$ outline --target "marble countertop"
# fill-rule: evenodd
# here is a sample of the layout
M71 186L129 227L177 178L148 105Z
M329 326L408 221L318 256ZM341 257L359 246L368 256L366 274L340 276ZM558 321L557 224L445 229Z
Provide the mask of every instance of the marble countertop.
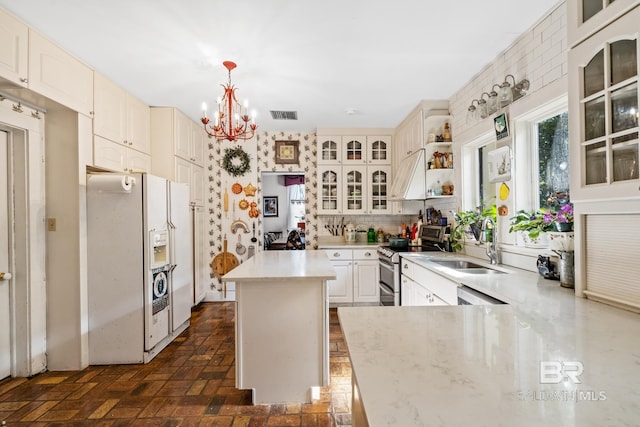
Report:
M226 282L252 281L269 281L275 279L287 279L300 278L329 280L336 279L336 272L327 256L323 251L303 250L287 250L283 251L261 251L223 276L222 280Z
M640 317L636 314L574 296L573 290L560 287L559 282L544 279L535 273L506 267L507 274L487 275L453 274L429 260L455 254L405 254L415 261L451 279L506 302L508 305L426 307L340 307L338 311L364 408L371 426L476 425L554 425L573 426L596 425L637 425L640 418L640 391L636 385L640 372Z

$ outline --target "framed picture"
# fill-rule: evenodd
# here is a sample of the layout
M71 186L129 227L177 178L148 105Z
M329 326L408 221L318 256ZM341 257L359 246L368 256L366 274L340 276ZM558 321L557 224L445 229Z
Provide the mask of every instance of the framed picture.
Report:
M299 164L299 141L295 141L275 141L275 164Z
M509 135L508 121L506 113L502 113L494 118L494 125L497 141L508 137Z
M488 170L489 182L494 183L508 181L511 179L511 151L509 146L504 146L488 152Z
M264 217L278 217L278 196L272 196L268 197L263 197L263 213Z

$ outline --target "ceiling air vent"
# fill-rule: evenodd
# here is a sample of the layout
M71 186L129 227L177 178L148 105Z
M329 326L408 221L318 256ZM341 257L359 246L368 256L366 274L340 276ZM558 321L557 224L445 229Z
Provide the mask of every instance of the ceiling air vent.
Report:
M271 110L270 112L273 119L276 120L297 120L297 112L295 111L277 111Z

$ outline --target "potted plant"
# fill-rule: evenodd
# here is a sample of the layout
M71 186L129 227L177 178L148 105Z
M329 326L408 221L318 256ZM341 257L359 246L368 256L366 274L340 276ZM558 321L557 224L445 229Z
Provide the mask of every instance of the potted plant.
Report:
M558 212L550 212L545 215L545 221L552 225L555 230L549 232L550 248L555 251L573 251L574 245L573 221L574 217L573 207L570 203L562 204Z
M473 235L476 240L481 242L481 232L482 224L485 218L491 217L495 225L497 214L497 209L495 204L485 207L482 205L473 210L456 212L452 212L455 220L455 225L451 230L449 241L452 249L456 251L461 250L466 239L467 235ZM491 241L491 233L485 236L485 241Z
M548 237L546 233L554 230L553 224L545 220L545 215L551 213L543 208L539 210L533 211L519 210L516 215L510 218L510 225L509 232L521 232L526 246L533 247L546 247L548 244Z
M573 230L573 221L574 217L573 206L569 203L563 204L557 212L549 212L545 214L544 219L546 223L551 223L556 231L561 232L567 232Z

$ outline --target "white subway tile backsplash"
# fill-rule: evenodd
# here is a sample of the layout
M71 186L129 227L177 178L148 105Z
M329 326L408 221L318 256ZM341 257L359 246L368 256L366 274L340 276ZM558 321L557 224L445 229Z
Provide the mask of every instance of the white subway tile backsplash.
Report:
M493 61L485 66L464 86L459 89L450 99L450 109L454 116L452 125L456 132L465 132L475 125L467 124L466 117L467 109L473 99L479 98L482 93L491 91L493 84L501 84L506 74L512 74L517 81L526 78L530 81L530 88L529 92L533 92L565 75L567 70L566 4L562 2L546 16L542 18L528 31L519 36L509 47L495 57Z

